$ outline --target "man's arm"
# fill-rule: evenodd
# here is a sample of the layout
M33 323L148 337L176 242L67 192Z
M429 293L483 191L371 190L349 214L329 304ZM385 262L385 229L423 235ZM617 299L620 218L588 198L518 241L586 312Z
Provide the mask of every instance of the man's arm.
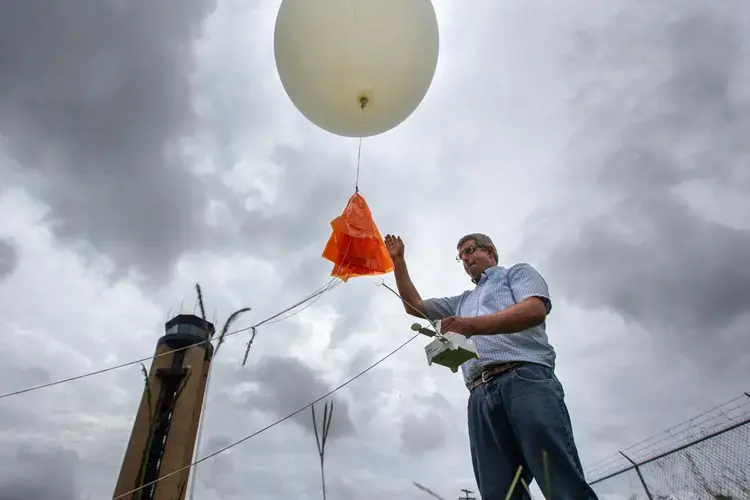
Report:
M427 318L432 321L455 315L460 297L452 297L432 298L423 300L414 285L409 275L407 266L403 258L393 259L394 265L394 271L397 287L407 314L420 318Z
M508 334L521 332L539 325L545 321L546 317L546 306L540 298L536 297L530 297L510 307L499 312L472 318L473 326L471 334L476 335Z
M410 277L404 257L393 259L394 268L394 272L397 288L402 300L406 313L413 316L422 318L427 315L424 302L413 283Z
M538 271L528 264L522 263L508 269L510 286L517 303L510 307L496 313L480 316L473 318L473 335L510 334L521 332L539 325L544 322L551 309L551 302L547 283Z

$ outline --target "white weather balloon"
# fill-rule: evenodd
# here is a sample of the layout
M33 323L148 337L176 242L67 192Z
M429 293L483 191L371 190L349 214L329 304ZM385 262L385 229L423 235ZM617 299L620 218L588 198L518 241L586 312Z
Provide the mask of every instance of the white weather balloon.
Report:
M439 48L439 34L436 16L431 0L282 0L275 25L274 48L277 69L284 88L293 103L305 117L318 126L334 134L350 137L368 137L388 131L408 118L423 100L435 74Z

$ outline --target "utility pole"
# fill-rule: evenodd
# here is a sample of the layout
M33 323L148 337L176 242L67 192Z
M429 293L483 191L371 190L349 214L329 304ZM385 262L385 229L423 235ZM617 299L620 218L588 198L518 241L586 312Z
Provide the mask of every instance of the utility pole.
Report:
M468 496L472 493L475 493L472 491L467 489L463 489L461 490L464 496L460 496L458 500L476 500L476 497L472 496Z
M157 341L156 354L146 378L143 394L115 489L115 498L124 495L121 500L184 500L202 408L208 374L214 351L213 345L209 341L215 333L214 325L193 314L181 314L165 322L165 335ZM172 472L185 468L179 472L164 478Z

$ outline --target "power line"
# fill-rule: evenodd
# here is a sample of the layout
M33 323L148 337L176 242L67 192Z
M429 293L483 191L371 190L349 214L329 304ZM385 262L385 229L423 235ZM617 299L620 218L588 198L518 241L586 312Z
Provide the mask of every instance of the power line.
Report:
M359 378L395 354L406 346L421 334L417 333L364 370L354 376L322 396L295 411L255 432L216 451L181 468L175 470L149 483L140 486L119 496L113 497L113 500L117 500L130 495L139 490L150 486L173 475L181 472L218 455L272 428L297 415L343 388Z
M79 375L62 379L47 383L18 390L0 395L0 399L18 395L78 380L105 373L144 362L152 360L164 355L168 355L197 346L209 343L216 339L208 339L201 342L180 348L175 349L162 353L138 359L128 362ZM335 287L337 279L336 277L303 299L254 325L226 333L225 337L234 335L268 324L276 323L275 319L307 302L317 298ZM293 316L294 313L279 320L286 319Z
M277 318L272 321L270 319L263 325L265 326L286 320L291 317L300 313L311 306L322 297L322 295L343 283L341 280L336 279L332 280L319 290L319 294L310 299L305 305L287 316ZM257 332L255 327L250 327L252 334L247 344L243 358L242 365L244 367L247 361L249 354L251 348Z

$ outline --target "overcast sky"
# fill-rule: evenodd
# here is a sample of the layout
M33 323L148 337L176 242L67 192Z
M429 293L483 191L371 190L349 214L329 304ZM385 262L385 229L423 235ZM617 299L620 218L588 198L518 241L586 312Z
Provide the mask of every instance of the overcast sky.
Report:
M466 233L481 231L494 237L504 266L524 260L536 266L548 279L554 304L548 325L583 461L586 465L747 390L750 367L750 195L750 4L741 0L520 2L435 0L442 42L437 72L426 99L408 120L388 133L363 141L361 188L381 231L403 236L411 272L423 296L457 294L472 285L454 260L456 241ZM273 26L278 0L177 0L121 2L113 0L4 0L0 9L0 321L4 343L0 355L0 394L151 355L170 309L193 312L195 282L201 282L210 315L216 310L221 323L237 307L253 307L237 326L258 322L328 282L331 265L320 257L334 219L353 192L357 141L330 135L307 121L290 103L277 77L273 55ZM247 335L229 338L217 357L205 414L202 454L216 450L301 407L368 366L408 338L412 321L377 279L360 278L337 287L295 318L260 329L246 367L240 367ZM330 498L361 500L377 498L424 499L414 480L450 498L474 486L465 423L467 393L459 374L425 364L422 338L338 393L327 458ZM97 500L111 497L143 385L139 365L0 401L0 500ZM320 499L316 448L307 411L197 468L197 499Z

